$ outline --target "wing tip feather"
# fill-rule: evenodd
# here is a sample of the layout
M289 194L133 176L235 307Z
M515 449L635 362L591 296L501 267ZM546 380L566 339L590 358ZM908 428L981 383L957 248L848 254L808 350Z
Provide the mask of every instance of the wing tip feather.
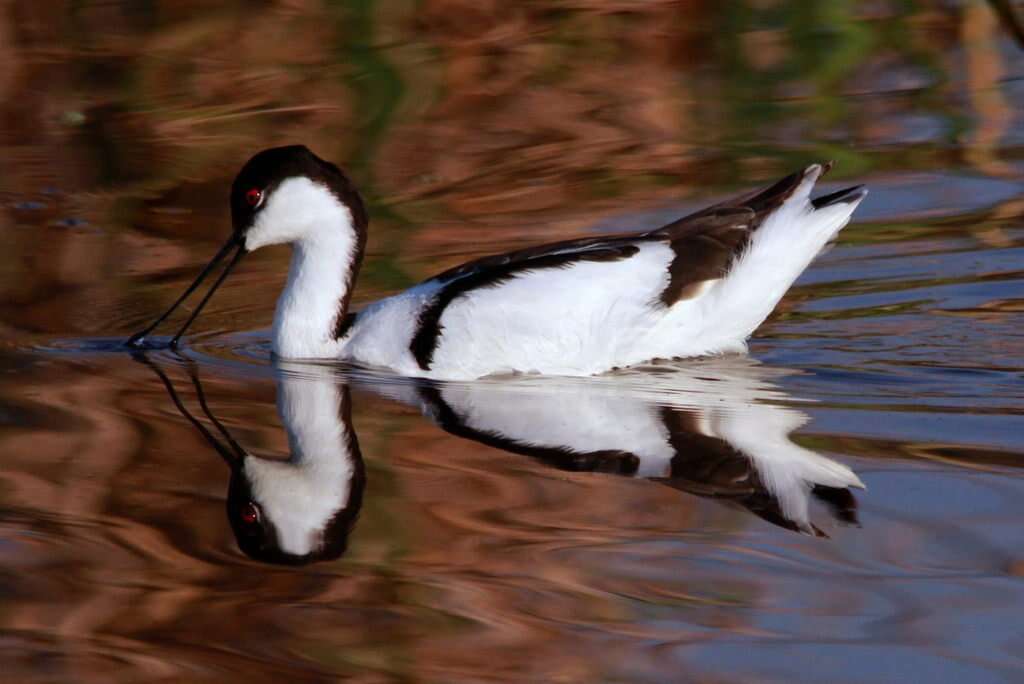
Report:
M868 189L863 185L858 185L845 188L813 199L811 203L815 210L819 210L828 207L840 204L854 204L860 202L868 193Z

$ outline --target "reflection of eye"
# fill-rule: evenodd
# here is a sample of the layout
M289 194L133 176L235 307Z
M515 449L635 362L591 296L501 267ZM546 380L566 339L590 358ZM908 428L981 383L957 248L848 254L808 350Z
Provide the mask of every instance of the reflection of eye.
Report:
M240 517L243 522L251 525L259 522L260 518L260 514L259 507L253 502L249 502L242 508Z
M252 188L246 192L245 197L246 201L251 207L256 208L262 203L263 193L259 188Z

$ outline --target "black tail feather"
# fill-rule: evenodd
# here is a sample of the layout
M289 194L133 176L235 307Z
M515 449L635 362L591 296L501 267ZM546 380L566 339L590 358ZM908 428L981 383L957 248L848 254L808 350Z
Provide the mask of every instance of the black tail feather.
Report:
M857 185L840 190L811 200L812 205L816 210L837 204L855 201L861 197L864 189L864 185Z

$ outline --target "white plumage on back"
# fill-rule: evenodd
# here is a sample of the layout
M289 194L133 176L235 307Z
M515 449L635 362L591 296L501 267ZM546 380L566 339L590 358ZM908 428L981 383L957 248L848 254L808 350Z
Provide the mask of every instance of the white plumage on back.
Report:
M396 370L402 374L453 379L469 379L497 373L519 372L583 376L659 358L688 357L745 350L745 340L762 323L806 266L848 221L864 194L859 194L842 203L815 210L809 194L822 169L811 166L791 196L779 208L770 213L723 277L704 282L695 296L666 307L657 304L659 293L666 287L674 252L667 242L640 241L633 256L617 261L580 261L557 268L524 269L521 274L495 286L475 288L452 300L440 318L442 332L429 368L419 365L409 349L420 315L444 284L434 279L400 295L377 302L359 314L350 337L342 342L340 358Z
M591 375L626 363L636 349L645 345L645 337L662 314L651 304L668 281L667 266L673 255L668 245L653 243L642 246L634 256L618 262L583 262L556 269L546 269L524 274L498 287L478 289L454 301L445 311L441 321L445 332L433 358L432 376L467 378L514 371L564 375Z
M745 341L767 318L792 284L821 250L847 223L863 197L864 193L849 202L815 210L810 201L810 191L823 170L816 165L809 168L793 195L773 212L753 234L751 242L724 277L711 283L699 297L676 304L651 333L654 345L640 354L651 353L647 358L686 357L745 350Z

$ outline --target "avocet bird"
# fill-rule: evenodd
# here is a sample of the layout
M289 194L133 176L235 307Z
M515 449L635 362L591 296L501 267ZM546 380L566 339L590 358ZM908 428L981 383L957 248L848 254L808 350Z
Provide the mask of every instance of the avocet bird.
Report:
M758 193L721 203L649 232L569 240L470 261L353 313L349 311L350 297L364 251L368 220L364 203L347 175L301 145L266 149L247 161L231 188L232 236L196 280L159 319L127 341L136 347L234 250L233 257L170 344L174 346L243 255L266 245L291 243L293 256L285 288L278 301L271 335L274 355L290 359L335 359L391 369L405 375L460 379L515 372L566 375L592 375L658 358L689 357L744 350L746 341L809 263L848 221L867 191L860 185L812 199L810 190L830 165L812 165Z

